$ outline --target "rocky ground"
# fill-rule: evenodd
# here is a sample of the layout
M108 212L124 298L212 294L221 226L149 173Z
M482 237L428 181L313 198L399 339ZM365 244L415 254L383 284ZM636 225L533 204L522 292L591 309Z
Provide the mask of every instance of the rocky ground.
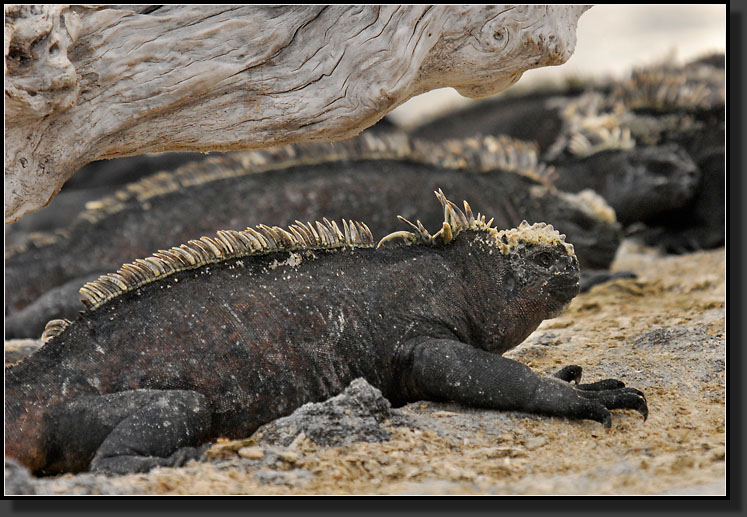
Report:
M585 383L613 376L646 393L650 414L646 422L634 411L614 411L611 430L595 422L541 417L519 413L477 410L455 405L420 401L395 410L367 382L356 382L343 394L324 403L305 406L295 414L267 425L245 441L221 441L206 452L202 462L193 461L180 468L158 468L149 473L114 477L84 474L37 479L13 462L5 462L6 493L81 494L709 494L725 495L725 257L724 248L678 256L661 256L626 240L612 269L634 271L639 278L614 280L577 297L562 316L546 322L523 344L507 355L548 374L569 363L583 366ZM6 349L26 353L34 342L6 342Z

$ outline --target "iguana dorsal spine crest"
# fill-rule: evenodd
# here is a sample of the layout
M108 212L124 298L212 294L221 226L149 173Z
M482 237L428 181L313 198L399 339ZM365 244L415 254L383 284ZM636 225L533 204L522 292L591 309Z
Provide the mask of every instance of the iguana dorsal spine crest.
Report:
M123 294L181 271L195 269L205 265L250 255L258 255L286 251L373 247L374 242L371 230L362 222L342 220L342 232L336 222L325 219L321 221L302 223L298 221L286 230L277 226L271 227L263 224L242 231L220 230L212 237L206 236L167 250L160 250L150 257L125 264L115 273L108 273L84 285L80 290L82 301L87 309L94 310Z

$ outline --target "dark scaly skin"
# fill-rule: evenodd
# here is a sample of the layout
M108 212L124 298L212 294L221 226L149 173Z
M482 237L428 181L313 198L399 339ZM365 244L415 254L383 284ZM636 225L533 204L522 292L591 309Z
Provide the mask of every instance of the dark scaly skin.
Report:
M154 197L144 202L130 199L125 209L95 224L82 221L72 228L69 236L52 245L34 249L6 258L6 337L38 337L47 321L56 318L73 318L81 308L77 288L90 278L159 249L179 244L224 228L244 228L266 221L275 221L280 227L301 220L350 218L365 221L378 239L400 228L390 214L400 214L407 218L419 217L427 227L439 227L443 215L429 193L441 187L457 199L470 199L475 210L494 215L496 227L515 227L522 221L551 223L573 243L583 268L606 269L612 261L622 236L620 226L584 211L565 200L556 190L524 175L499 170L483 173L472 173L402 160L342 160L221 180ZM224 155L218 163L227 168L241 167L235 158Z
M71 325L25 361L6 369L6 453L39 474L92 469L112 472L147 470L156 465L174 465L189 455L189 449L220 437L246 437L262 424L292 411L304 403L322 400L342 391L354 378L363 377L396 405L420 399L451 400L472 406L596 420L610 426L610 409L627 408L647 414L644 394L616 383L599 390L579 390L563 380L538 375L523 365L500 355L523 341L546 318L557 315L578 291L578 261L560 243L523 241L507 255L499 251L496 238L486 231L465 230L449 244L432 246L391 242L384 248L302 252L300 265L277 265L290 257L288 251L245 257L181 272L122 295L95 310L82 313Z
M724 246L726 217L725 209L726 173L725 136L726 115L725 108L725 57L723 53L715 53L685 64L681 69L675 68L674 73L684 73L689 90L705 92L698 101L691 99L678 106L667 105L639 106L633 110L637 115L658 117L667 116L690 122L663 132L660 136L661 143L678 145L687 150L700 171L700 177L693 196L690 201L677 210L664 214L656 225L652 224L650 230L636 235L648 244L658 246L671 253L684 253L700 249Z

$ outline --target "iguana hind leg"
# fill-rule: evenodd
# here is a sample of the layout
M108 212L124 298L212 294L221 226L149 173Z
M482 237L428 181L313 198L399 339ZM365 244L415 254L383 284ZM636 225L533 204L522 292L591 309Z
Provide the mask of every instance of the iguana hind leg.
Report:
M197 392L185 390L152 390L142 389L95 396L80 397L67 404L63 411L56 414L66 416L59 423L59 439L66 440L66 446L60 449L71 451L78 457L64 459L67 464L83 461L82 469L89 460L91 470L114 474L147 471L157 466L178 466L199 455L204 447L196 447L206 442L211 422L211 413L206 398Z
M471 406L518 411L579 419L591 419L602 423L609 428L611 424L610 409L634 409L646 418L648 413L645 396L638 390L624 387L621 382L613 379L587 385L581 388L572 386L569 381L580 379L580 367L567 367L554 377L544 376L533 371L527 366L502 356L484 351L458 341L443 339L419 338L408 343L409 349L404 363L403 378L411 398L419 398L456 401Z

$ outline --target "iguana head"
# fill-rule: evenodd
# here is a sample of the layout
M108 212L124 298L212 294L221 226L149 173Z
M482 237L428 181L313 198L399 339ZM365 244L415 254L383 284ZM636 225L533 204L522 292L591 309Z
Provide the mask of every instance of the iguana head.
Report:
M503 353L524 341L539 325L543 320L556 317L579 292L579 265L572 245L565 242L565 237L544 222L530 225L524 221L516 228L499 231L490 236L500 251L501 257L493 266L495 270L488 281L495 284L491 290L485 289L486 293L482 295L490 304L481 311L481 318L484 323L485 331L475 339L475 345L490 352Z
M538 222L530 226L525 220L516 228L498 231L480 214L474 215L466 201L464 212L446 198L440 190L436 193L444 208L444 221L441 229L431 236L419 221L414 224L404 219L415 231L396 232L383 238L379 244L395 238L403 238L406 242L438 246L448 245L453 241L458 253L473 254L474 260L465 260L469 268L488 271L474 271L474 285L470 285L470 290L475 293L471 303L476 323L472 331L480 336L475 340L480 346L492 351L504 351L520 343L545 319L555 317L579 292L579 265L572 244L565 242L565 237L548 224ZM456 239L460 233L472 233L467 239Z
M502 289L515 292L517 304L541 310L544 319L556 316L579 291L579 265L572 245L565 242L565 236L560 234L550 225L543 223L529 224L525 220L516 228L496 232L496 238L500 243L501 252L506 256L508 264L502 276Z
M624 226L639 221L656 222L666 210L674 210L686 204L694 195L700 184L702 173L687 151L677 144L665 144L653 146L641 146L636 153L612 152L588 161L588 165L591 171L613 170L614 174L607 175L604 186L598 190L614 209L618 219Z

